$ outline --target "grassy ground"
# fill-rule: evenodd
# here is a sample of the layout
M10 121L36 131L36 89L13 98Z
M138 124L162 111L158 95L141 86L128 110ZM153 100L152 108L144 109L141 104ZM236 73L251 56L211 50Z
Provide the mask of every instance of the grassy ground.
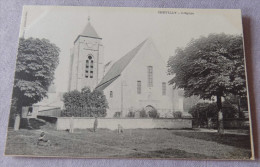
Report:
M104 129L100 129L94 134L91 129L81 130L77 130L72 134L65 131L57 131L49 125L46 125L39 130L30 130L24 129L17 131L9 129L5 153L8 155L24 155L47 156L64 156L79 157L102 158L108 157L113 158L182 158L205 159L215 158L220 159L249 159L251 154L250 151L250 143L248 135L229 134L220 136L211 132L199 132L192 130L177 130L155 129L144 129L124 130L124 134L118 134L114 131ZM51 146L38 146L36 142L42 130L46 133L46 138L50 140Z

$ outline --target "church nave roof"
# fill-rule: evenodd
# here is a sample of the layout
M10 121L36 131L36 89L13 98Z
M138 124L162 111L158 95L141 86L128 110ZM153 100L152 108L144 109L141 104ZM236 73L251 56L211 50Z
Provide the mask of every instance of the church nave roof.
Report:
M140 44L129 52L124 56L114 63L110 69L103 78L96 88L96 89L103 90L119 77L122 72L131 61L136 55L145 43L148 40L145 40Z

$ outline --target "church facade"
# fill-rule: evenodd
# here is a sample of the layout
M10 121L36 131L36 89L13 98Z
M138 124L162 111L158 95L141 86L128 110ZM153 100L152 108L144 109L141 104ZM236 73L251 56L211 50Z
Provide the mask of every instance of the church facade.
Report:
M103 91L108 102L107 117L113 117L117 114L124 117L132 112L143 110L148 111L155 108L159 113L161 117L172 117L174 112L180 111L185 115L183 108L183 91L178 89L173 89L172 85L168 85L168 81L173 77L168 75L167 74L167 65L156 48L152 40L153 39L147 39L138 45L117 61L112 64L110 68L105 73L103 58L104 58L102 40L98 35L90 23L89 22L83 31L75 40L73 49L71 51L71 58L69 87L69 91L75 90L75 89L80 91L83 87L88 87L92 90L95 89Z

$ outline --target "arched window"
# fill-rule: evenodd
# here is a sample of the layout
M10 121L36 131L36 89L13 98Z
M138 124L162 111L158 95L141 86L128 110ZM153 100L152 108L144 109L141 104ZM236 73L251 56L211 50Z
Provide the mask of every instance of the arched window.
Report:
M89 76L89 60L86 60L86 64L85 73L85 77L88 78Z
M94 62L92 56L93 55L88 55L88 57L86 61L85 76L87 78L93 78L93 76Z
M147 69L148 73L147 71L148 77L148 87L153 87L153 66L148 66Z
M90 78L93 78L93 60L91 60L90 65Z

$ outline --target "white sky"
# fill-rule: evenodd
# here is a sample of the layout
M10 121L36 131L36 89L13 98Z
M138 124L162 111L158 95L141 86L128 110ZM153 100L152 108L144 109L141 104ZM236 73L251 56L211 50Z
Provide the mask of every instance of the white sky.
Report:
M183 47L193 38L197 38L202 35L207 35L213 33L242 34L242 27L240 10L205 10L185 9L147 8L129 8L75 7L34 6L25 6L23 12L23 16L21 24L20 37L24 29L24 20L25 12L27 12L27 17L25 33L25 38L32 37L45 38L56 44L61 49L60 56L60 63L56 70L54 83L57 91L67 91L68 85L69 66L70 56L70 50L73 46L73 43L76 38L83 30L87 23L88 17L90 15L92 25L98 34L103 39L105 63L111 60L116 60L123 56L132 49L147 38L151 37L166 62L170 56L174 56L176 47ZM175 14L158 14L158 11L165 11L178 12ZM182 14L180 12L192 12L192 15Z

